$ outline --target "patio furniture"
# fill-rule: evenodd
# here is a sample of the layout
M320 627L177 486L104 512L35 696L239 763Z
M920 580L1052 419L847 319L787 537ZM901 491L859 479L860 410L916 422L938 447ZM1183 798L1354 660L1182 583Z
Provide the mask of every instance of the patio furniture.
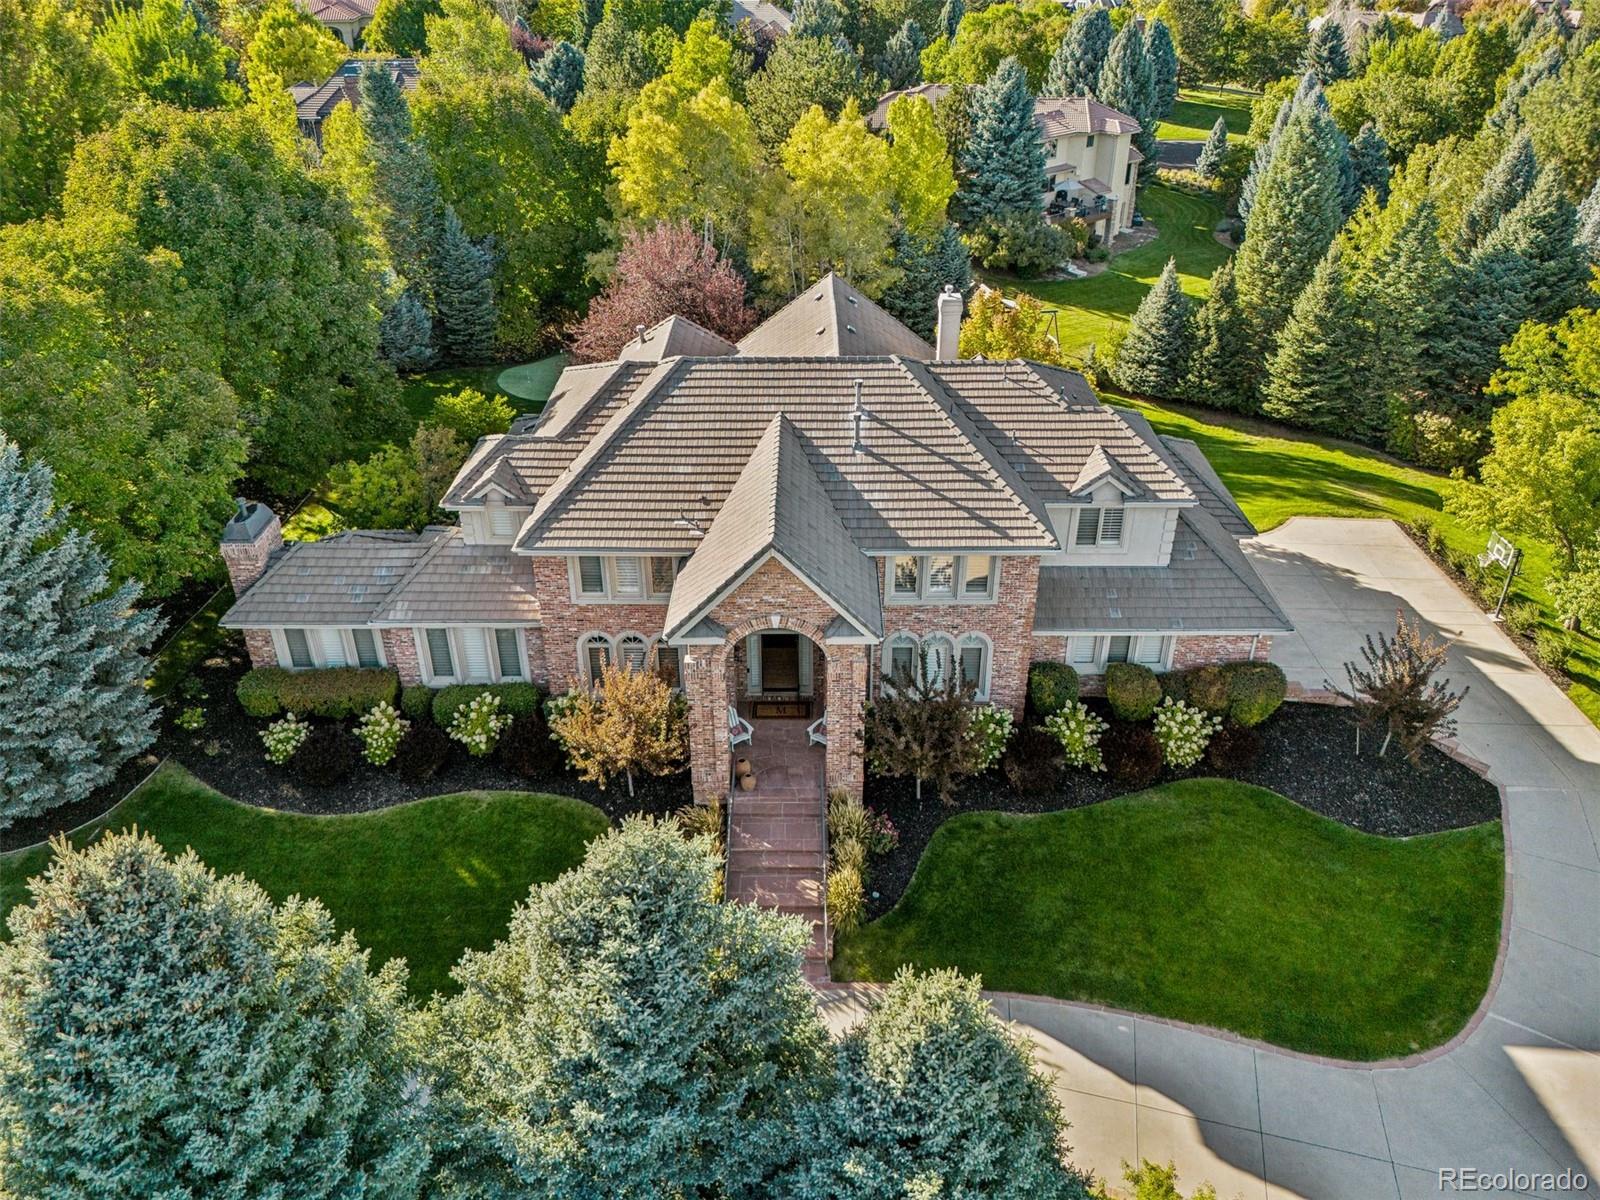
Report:
M728 705L728 716L729 744L731 748L743 743L753 745L753 727L750 722L741 717L734 706Z
M827 746L828 742L827 731L827 714L825 709L821 716L809 725L807 730L808 736L808 745L818 745Z

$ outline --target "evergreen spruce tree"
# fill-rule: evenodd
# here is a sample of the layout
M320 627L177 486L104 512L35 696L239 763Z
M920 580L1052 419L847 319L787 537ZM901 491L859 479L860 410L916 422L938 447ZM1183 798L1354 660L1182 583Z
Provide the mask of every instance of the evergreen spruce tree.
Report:
M1260 184L1236 267L1239 297L1265 350L1288 317L1298 294L1306 286L1343 220L1343 191L1340 164L1345 159L1343 139L1322 104L1298 103L1285 126Z
M454 972L464 991L441 1005L437 1071L430 1080L441 1197L574 1197L760 1196L778 1170L810 1148L795 1144L796 1122L815 1100L828 1062L828 1040L799 967L810 932L792 917L718 899L722 866L704 837L686 841L674 824L632 818L589 845L584 864L534 889L493 949L467 953Z
M1380 205L1387 202L1389 194L1390 170L1387 144L1372 122L1368 121L1363 124L1356 137L1351 143L1349 156L1354 175L1355 186L1359 196L1363 195L1369 190L1373 191Z
M1578 209L1576 242L1586 254L1591 263L1600 264L1600 179L1598 179Z
M843 35L845 15L840 0L797 0L793 7L793 20L789 36L831 39Z
M1015 57L1007 57L972 97L971 129L961 163L965 177L955 198L954 209L961 224L969 228L985 218L999 218L1019 212L1037 213L1044 174L1044 146L1034 118L1034 107L1024 70Z
M568 113L583 88L585 57L582 51L570 42L560 40L538 60L531 69L530 79L546 96L559 112Z
M31 900L11 914L12 941L0 944L0 1170L7 1196L276 1197L280 1200L414 1199L428 1158L401 1027L407 1016L403 965L391 963L374 976L351 934L340 936L320 903L295 899L277 908L261 888L237 875L220 880L190 852L174 862L149 835L111 832L80 851L60 842L51 869L30 882Z
M1179 63L1170 31L1164 21L1157 18L1150 25L1145 41L1151 69L1155 100L1154 116L1162 121L1171 115L1178 92Z
M940 12L939 27L944 37L951 39L955 37L961 21L965 13L965 7L964 0L946 0Z
M1490 129L1506 133L1515 130L1521 126L1521 104L1528 94L1540 83L1558 73L1564 60L1564 51L1560 45L1549 47L1524 67L1510 82L1496 107L1485 120Z
M380 321L380 350L384 358L402 373L426 370L437 358L433 342L432 321L427 311L411 288L402 290Z
M1314 78L1308 74L1303 77L1295 95L1281 104L1275 117L1272 128L1255 150L1250 169L1242 183L1237 206L1239 219L1247 224L1254 205L1255 196L1290 117L1307 93L1307 82Z
M1226 159L1228 148L1228 131L1225 119L1219 116L1202 147L1197 159L1195 171L1202 179L1213 180L1217 177Z
M414 138L408 102L392 74L379 63L370 63L362 72L359 83L362 99L359 115L373 167L373 195L379 211L379 224L395 272L425 298L433 291L431 258L439 235L441 201L437 177L428 155Z
M1174 261L1170 258L1156 284L1144 297L1132 317L1126 335L1117 350L1113 370L1117 382L1126 389L1152 397L1171 398L1181 395L1189 368L1190 334L1189 300L1181 290Z
M1552 165L1541 170L1529 194L1486 236L1472 260L1473 266L1495 282L1503 344L1525 320L1552 322L1586 299L1590 277L1586 251L1577 244L1578 222L1577 208L1567 198L1559 168Z
M1035 1069L1027 1048L994 1016L980 993L978 982L946 970L919 975L904 967L863 1022L844 1037L837 1050L836 1089L820 1113L818 1133L800 1139L816 1147L812 1160L782 1192L790 1195L885 1200L916 1197L982 1197L986 1200L1088 1200L1087 1182L1061 1159L1062 1114L1047 1082Z
M1308 41L1302 66L1303 70L1312 73L1323 87L1327 87L1338 81L1348 78L1350 74L1350 63L1345 36L1339 24L1330 17L1324 20Z
M1360 426L1362 394L1370 382L1363 367L1369 361L1363 345L1362 311L1347 289L1339 248L1335 246L1322 258L1279 335L1276 350L1268 357L1262 408L1267 415L1301 427L1348 436Z
M935 334L937 297L948 283L964 295L971 289L971 259L956 227L946 222L935 237L925 240L901 228L896 232L891 263L903 273L880 297L882 307L926 340L932 341Z
M908 18L888 40L883 53L877 60L876 68L888 89L893 90L909 87L921 81L922 75L920 55L927 43L916 20Z
M1229 258L1216 268L1211 278L1208 296L1195 313L1190 339L1191 345L1188 374L1184 384L1184 396L1195 402L1230 411L1251 411L1254 406L1255 379L1259 366L1247 320L1239 307L1234 272L1234 260Z
M1094 93L1101 102L1133 117L1140 124L1140 132L1134 135L1133 142L1144 157L1138 169L1141 186L1153 176L1157 166L1155 81L1143 38L1137 21L1128 21L1115 37L1107 53Z
M1456 256L1467 259L1494 229L1531 191L1538 175L1538 168L1530 136L1524 130L1510 141L1492 169L1484 177L1463 216L1454 245Z
M1098 7L1079 12L1052 57L1042 93L1048 96L1069 96L1093 94L1098 86L1099 76L1112 41L1113 31L1107 10Z
M494 294L492 253L468 238L452 206L446 206L435 261L435 337L442 360L454 363L482 363L492 356L497 316Z
M70 528L67 509L54 505L54 473L43 461L24 465L19 446L0 435L0 828L82 798L112 778L124 761L154 741L157 712L144 686L149 664L144 655L161 625L154 611L134 609L141 589L133 582L110 588L107 561L89 536Z

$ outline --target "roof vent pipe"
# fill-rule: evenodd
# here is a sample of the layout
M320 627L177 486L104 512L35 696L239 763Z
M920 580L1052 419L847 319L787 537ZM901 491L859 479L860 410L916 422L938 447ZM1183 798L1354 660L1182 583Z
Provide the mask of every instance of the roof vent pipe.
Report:
M854 402L851 414L852 440L852 451L858 455L864 452L863 435L863 422L865 415L862 396L863 386L863 380L858 378L853 381L854 393Z
M643 323L635 324L636 340L642 344L644 341L644 335L646 327Z

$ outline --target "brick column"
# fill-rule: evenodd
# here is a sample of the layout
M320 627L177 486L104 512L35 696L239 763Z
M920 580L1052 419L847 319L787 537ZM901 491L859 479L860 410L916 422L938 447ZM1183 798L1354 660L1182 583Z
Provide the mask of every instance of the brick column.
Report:
M408 686L422 683L419 659L413 632L410 628L383 628L380 632L385 657L389 666L397 671L401 684Z
M270 630L257 628L243 630L244 641L253 668L274 667L278 665L275 647Z
M864 723L864 707L867 701L868 647L856 645L836 645L827 647L826 706L828 717L828 743L825 762L826 784L829 791L842 790L859 799L864 793L864 746L862 738Z
M685 648L682 666L684 692L688 702L690 766L695 801L706 804L713 796L727 797L732 761L727 727L728 682L726 674L727 647L696 646Z

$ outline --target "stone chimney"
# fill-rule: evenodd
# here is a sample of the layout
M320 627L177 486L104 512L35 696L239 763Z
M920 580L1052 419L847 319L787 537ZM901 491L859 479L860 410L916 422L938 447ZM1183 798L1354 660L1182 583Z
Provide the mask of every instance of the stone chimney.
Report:
M936 358L940 361L953 361L959 359L959 335L963 306L962 297L951 284L946 284L937 299Z
M225 526L219 550L227 568L236 597L240 597L264 572L271 556L283 546L281 521L267 505L236 498L237 510Z

